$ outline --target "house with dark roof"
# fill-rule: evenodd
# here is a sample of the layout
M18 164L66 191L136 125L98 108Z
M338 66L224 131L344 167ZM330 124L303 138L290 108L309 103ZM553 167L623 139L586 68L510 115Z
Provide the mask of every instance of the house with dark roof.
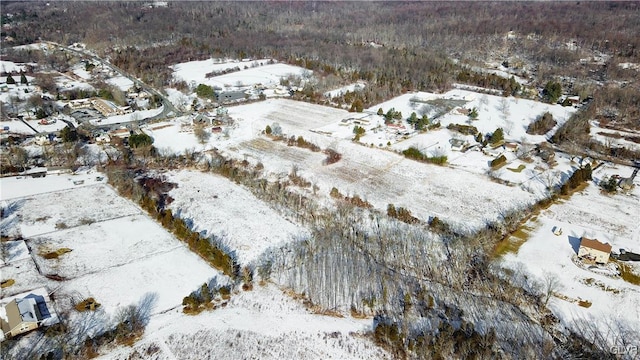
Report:
M4 307L5 313L5 317L0 317L0 321L3 333L5 338L11 338L29 332L38 328L43 325L46 320L52 318L44 297L40 295L30 294L22 298L17 298L12 300Z
M612 247L609 243L602 243L595 239L590 239L582 236L578 253L578 257L584 261L595 263L600 263L605 264L608 262Z

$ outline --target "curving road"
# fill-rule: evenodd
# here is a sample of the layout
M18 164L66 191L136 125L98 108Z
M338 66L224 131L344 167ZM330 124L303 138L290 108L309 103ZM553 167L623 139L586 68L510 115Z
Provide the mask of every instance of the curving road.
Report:
M120 75L127 78L140 88L145 91L160 98L163 104L163 111L159 114L150 118L131 121L132 122L140 123L156 119L176 117L185 115L175 107L164 94L133 76L107 61L94 54L84 50L72 48L48 41L42 41L42 42L63 50L91 59L100 63L101 65L109 68Z

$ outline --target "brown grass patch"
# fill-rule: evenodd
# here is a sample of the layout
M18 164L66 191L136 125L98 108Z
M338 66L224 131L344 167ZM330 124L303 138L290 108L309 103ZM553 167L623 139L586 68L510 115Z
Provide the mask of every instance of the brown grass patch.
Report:
M634 272L633 266L630 265L624 262L618 261L614 259L611 260L617 264L620 271L620 275L623 280L631 284L638 285L640 286L640 275Z
M494 251L494 257L498 258L508 253L517 253L519 249L528 239L533 228L529 226L522 224L518 229L511 233L508 237L501 241L496 244Z
M93 297L89 297L75 305L75 309L80 312L89 311L94 311L102 305L96 301Z
M0 288L7 288L15 284L15 280L13 279L6 279L8 280L3 280L0 284Z
M521 163L518 167L518 168L508 168L506 169L516 173L519 173L526 168L526 166L522 164Z
M578 303L578 305L582 307L587 308L591 307L592 303L590 301L584 300L579 300Z
M46 259L56 259L62 255L64 255L64 254L72 251L72 249L68 248L61 248L54 251L42 253L40 253L40 256Z

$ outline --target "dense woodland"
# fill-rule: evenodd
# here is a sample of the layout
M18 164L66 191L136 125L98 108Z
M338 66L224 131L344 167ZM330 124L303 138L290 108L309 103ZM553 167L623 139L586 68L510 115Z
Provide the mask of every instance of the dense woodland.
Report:
M294 94L300 100L323 103L322 91L334 86L364 79L369 85L361 93L349 95L345 102L366 107L411 90L444 91L455 81L496 89L507 95L522 96L514 81L473 70L483 60L507 64L525 76L533 76L539 88L554 80L566 91L593 100L553 136L552 142L587 148L611 156L636 157L637 153L612 153L612 149L589 139L589 120L596 119L611 126L639 129L640 84L636 70L619 68L618 63L640 63L640 2L340 2L170 2L168 7L153 7L136 2L3 2L1 35L4 59L43 62L61 72L67 67L65 58L43 58L40 52L7 50L9 46L48 40L66 44L82 42L124 70L157 87L188 85L174 82L168 65L213 57L255 58L270 57L315 71L319 80ZM313 200L302 197L294 188L306 182L291 172L289 182L267 182L262 169L235 162L214 153L208 160L202 153L160 157L149 144L137 149L120 148L121 152L111 154L107 170L111 180L123 195L133 198L211 263L237 278L240 271L214 239L201 239L163 207L161 199L133 179L147 168L198 166L242 184L285 216L311 228L309 237L267 253L251 270L260 278L273 280L303 294L310 305L328 312L350 312L355 316L375 316L375 340L399 358L606 358L610 355L586 322L582 334L569 334L545 307L553 284L531 284L523 274L500 271L491 266L489 255L495 244L529 214L530 209L518 209L476 233L459 233L436 218L426 224L418 223L406 210L390 204L387 213L379 213L337 193L334 209L321 209ZM83 148L77 139L69 139L59 157L72 164ZM619 339L635 335L621 324L616 324ZM603 54L607 56L603 64L579 61ZM540 119L539 128L548 129L554 119ZM522 36L507 40L509 30ZM568 49L566 43L575 43L577 50Z
M153 7L141 2L28 2L3 2L2 34L5 58L26 61L38 60L39 52L6 52L8 46L35 42L40 39L69 44L82 41L121 68L158 87L170 85L185 89L186 84L175 83L168 66L179 62L217 57L252 58L270 57L313 70L320 79L296 94L298 99L326 103L322 92L332 87L361 79L370 83L362 93L347 94L344 100L358 108L369 106L411 90L444 91L455 81L501 90L508 95L527 96L518 93L515 82L491 74L471 71L472 66L484 66L481 61L502 63L525 77L532 76L540 89L551 80L560 82L565 93L579 95L583 100L593 96L594 115L609 125L635 129L640 127L637 121L640 87L636 70L620 68L619 63L640 63L640 5L636 2L469 2L304 2L169 2L168 7ZM64 59L48 59L52 66L64 67ZM506 38L509 30L517 34L517 38Z

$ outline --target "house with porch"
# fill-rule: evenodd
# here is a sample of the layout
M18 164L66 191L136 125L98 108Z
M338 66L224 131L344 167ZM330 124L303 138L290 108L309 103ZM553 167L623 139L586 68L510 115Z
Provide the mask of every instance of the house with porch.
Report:
M31 293L21 298L15 298L8 303L3 308L5 314L0 314L0 323L2 330L5 339L9 338L13 338L17 336L34 330L42 326L49 324L53 318L49 310L44 296Z
M591 239L584 237L581 238L580 246L578 252L578 257L586 262L595 263L605 264L608 262L612 247L609 243L602 243L595 239Z

